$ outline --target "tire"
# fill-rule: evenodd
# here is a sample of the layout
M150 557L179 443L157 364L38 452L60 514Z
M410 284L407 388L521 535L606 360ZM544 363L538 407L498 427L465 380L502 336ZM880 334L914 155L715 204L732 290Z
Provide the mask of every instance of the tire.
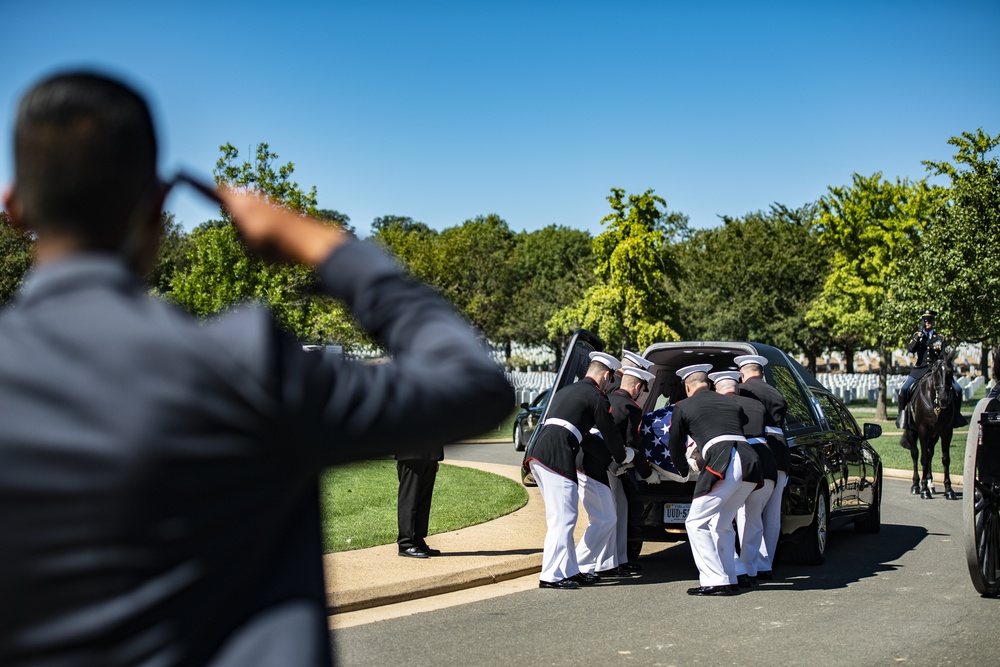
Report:
M513 438L514 443L515 451L525 451L525 445L521 429L519 425L515 425L514 429Z
M807 565L821 565L825 559L828 537L828 496L825 488L820 488L814 508L813 520L808 528L793 542L788 543L781 552L792 562Z
M882 472L880 469L876 477L876 483L872 507L868 513L854 520L854 524L855 530L860 533L873 534L880 532L881 524L882 479Z
M975 409L967 438L963 476L963 517L966 557L971 580L976 591L985 596L997 596L1000 592L1000 485L994 481L981 479L979 467L981 418L988 402L983 398Z

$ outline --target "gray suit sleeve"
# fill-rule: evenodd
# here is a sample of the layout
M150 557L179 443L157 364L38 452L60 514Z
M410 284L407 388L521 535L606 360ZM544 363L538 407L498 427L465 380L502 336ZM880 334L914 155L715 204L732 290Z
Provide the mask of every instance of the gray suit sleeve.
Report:
M421 451L495 428L513 407L513 393L500 368L490 358L470 327L447 302L429 288L408 278L386 254L368 242L352 241L334 251L318 268L323 292L345 301L362 327L373 335L392 358L387 364L370 364L302 353L298 345L287 341L281 359L285 401L289 411L289 426L307 447L313 448L323 465L405 451Z

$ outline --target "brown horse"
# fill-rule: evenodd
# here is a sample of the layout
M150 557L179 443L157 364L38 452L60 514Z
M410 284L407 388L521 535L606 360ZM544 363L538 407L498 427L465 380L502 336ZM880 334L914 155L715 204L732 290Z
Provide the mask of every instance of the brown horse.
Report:
M956 402L953 387L953 363L954 352L950 351L941 358L933 362L927 372L912 388L912 397L907 408L911 412L907 430L903 433L904 445L910 449L913 465L913 483L911 493L919 493L922 499L932 499L934 488L931 469L931 462L937 440L941 440L944 487L944 497L951 500L958 499L952 488L950 477L950 449L953 432L954 412L960 410L960 405ZM918 478L917 462L919 452L923 476ZM915 445L918 441L919 450Z

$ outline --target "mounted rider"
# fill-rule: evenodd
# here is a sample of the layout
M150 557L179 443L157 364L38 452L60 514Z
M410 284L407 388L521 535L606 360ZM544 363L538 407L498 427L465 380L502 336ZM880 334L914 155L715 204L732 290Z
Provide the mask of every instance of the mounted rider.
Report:
M931 364L941 358L945 348L945 337L934 329L936 312L927 308L921 314L921 322L920 329L914 333L907 347L908 353L917 355L916 365L911 369L910 373L899 390L899 405L896 423L897 428L905 429L908 421L906 409L910 396L910 391L920 378L927 374ZM953 387L955 404L961 406L962 390L953 378ZM966 420L962 417L959 410L955 410L952 428L959 427L967 424Z

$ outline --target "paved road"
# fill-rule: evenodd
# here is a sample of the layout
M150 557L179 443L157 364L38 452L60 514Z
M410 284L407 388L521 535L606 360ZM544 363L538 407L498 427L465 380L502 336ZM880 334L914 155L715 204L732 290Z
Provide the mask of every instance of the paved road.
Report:
M1000 663L1000 600L980 598L971 587L965 563L961 531L961 502L921 501L909 495L907 482L886 480L882 533L862 536L849 529L833 532L826 565L816 568L787 566L778 570L781 579L732 598L692 598L683 593L697 578L687 545L683 543L644 557L644 577L576 591L526 590L488 600L338 630L334 633L336 653L342 665L635 665L983 665ZM521 456L509 445L462 445L449 448L447 457L519 462Z

